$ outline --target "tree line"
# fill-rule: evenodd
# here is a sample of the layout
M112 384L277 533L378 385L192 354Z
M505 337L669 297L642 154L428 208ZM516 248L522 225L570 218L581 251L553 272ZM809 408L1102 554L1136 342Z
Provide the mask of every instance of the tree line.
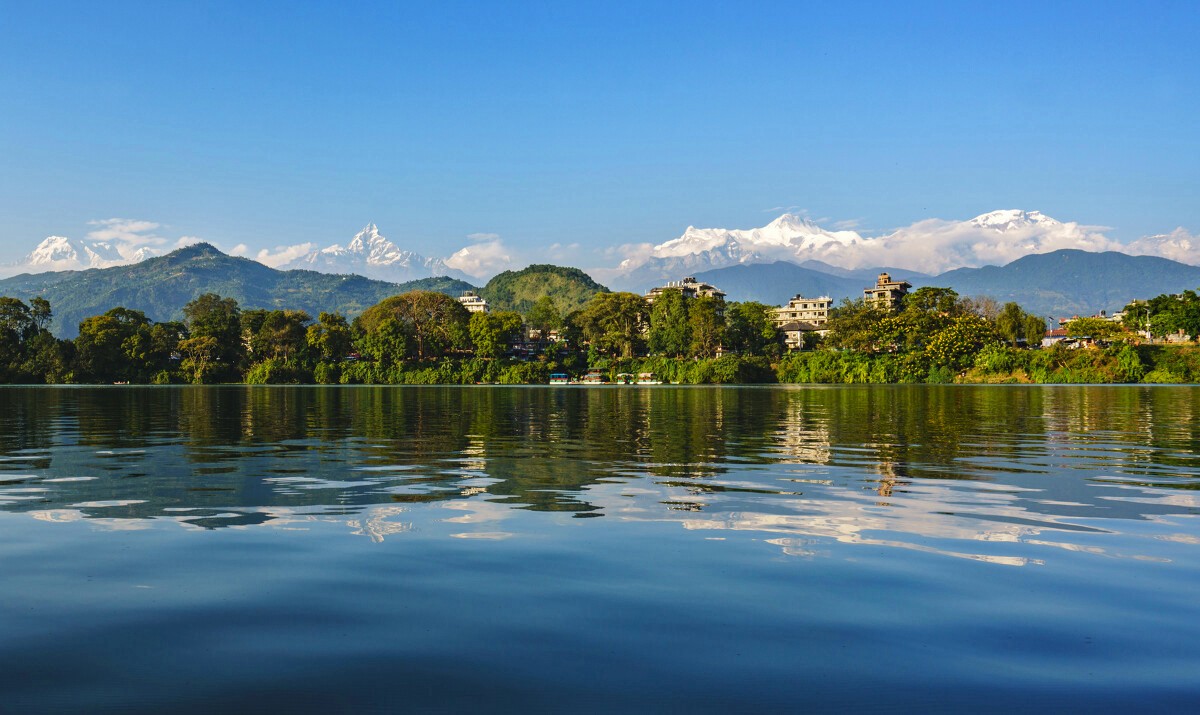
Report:
M156 322L140 311L119 307L82 321L75 339L59 340L48 331L53 309L45 299L0 298L0 381L8 383L470 383L545 383L551 371L578 374L596 366L612 373L650 371L675 382L948 382L973 373L982 379L1062 376L1061 369L1026 350L1040 345L1046 322L1011 303L1000 305L988 298L965 298L948 288L924 287L906 296L895 310L847 299L831 312L825 339L809 333L803 353L789 353L773 319L773 306L755 302L725 303L709 297L688 298L676 289L664 290L652 303L633 293L598 293L581 308L563 315L549 296L535 301L527 312L470 313L455 299L439 292L413 291L387 298L352 320L338 313L240 308L236 300L208 292L183 306L183 320ZM1172 310L1185 315L1200 301L1193 293L1190 298L1150 301L1152 322ZM1125 352L1123 369L1102 373L1128 381L1155 371L1143 356L1138 369ZM1081 318L1080 327L1121 333L1121 324Z

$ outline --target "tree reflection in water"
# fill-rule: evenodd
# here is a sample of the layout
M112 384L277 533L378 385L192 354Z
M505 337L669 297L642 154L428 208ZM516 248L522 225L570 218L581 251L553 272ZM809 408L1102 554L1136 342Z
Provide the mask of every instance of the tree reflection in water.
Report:
M334 519L375 540L408 532L425 519L475 527L509 518L517 511L564 512L576 517L614 516L626 520L675 521L688 528L763 531L788 553L812 554L814 538L848 540L941 550L918 539L1014 541L1085 529L1080 519L1148 519L1195 510L1197 424L1192 387L960 387L950 386L550 388L452 387L7 388L0 390L0 508L49 520L92 519L101 524L137 529L139 520L168 520L205 529ZM466 529L453 535L504 539L510 531ZM421 506L448 506L434 517Z

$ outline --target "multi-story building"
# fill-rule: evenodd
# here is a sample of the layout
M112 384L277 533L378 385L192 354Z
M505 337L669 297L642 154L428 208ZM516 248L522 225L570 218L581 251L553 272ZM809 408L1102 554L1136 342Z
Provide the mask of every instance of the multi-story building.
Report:
M830 310L832 306L832 299L826 295L816 298L807 298L798 294L785 305L773 310L773 321L778 328L790 322L801 321L816 326L821 326L828 322Z
M669 282L664 286L653 288L645 295L646 300L651 303L666 290L679 290L685 298L694 298L700 296L712 297L719 301L723 302L726 294L710 284L700 282L694 277L686 277L680 281Z
M892 311L898 307L902 299L913 285L906 281L893 281L888 273L880 273L875 286L864 289L864 300L867 304Z
M646 302L653 304L654 300L664 292L668 290L679 290L685 299L689 299L702 296L716 299L718 314L724 315L724 303L726 294L710 284L700 282L694 277L686 277L680 281L669 282L665 285L651 289L645 296Z
M489 312L488 302L473 291L465 291L457 300L471 313L481 312L485 313Z

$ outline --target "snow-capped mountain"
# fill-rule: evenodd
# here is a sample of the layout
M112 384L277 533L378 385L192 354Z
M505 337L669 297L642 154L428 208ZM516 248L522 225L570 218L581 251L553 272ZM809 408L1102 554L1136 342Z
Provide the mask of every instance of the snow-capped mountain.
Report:
M761 228L746 229L700 228L689 226L681 236L650 248L644 253L627 258L618 266L616 273L634 281L664 278L677 278L685 274L738 264L816 258L840 264L839 256L865 239L854 231L829 231L819 226L809 218L786 213Z
M114 242L89 239L76 239L60 236L50 236L40 242L36 248L21 261L4 267L4 273L11 274L25 272L33 273L50 271L81 270L92 268L102 268L138 262L160 253L152 248L143 247L124 256Z
M1058 221L1039 212L1016 210L992 211L965 221L927 219L883 235L868 238L854 231L829 231L805 217L785 214L763 227L745 230L689 228L679 237L654 246L636 247L613 273L612 283L634 285L650 280L677 279L686 274L733 265L787 260L797 263L817 261L848 269L887 265L933 275L955 268L1007 263L1021 256L1069 248L1093 251L1120 250L1122 245L1104 236L1099 228Z
M370 223L354 236L346 246L336 244L304 255L279 267L283 269L304 269L327 273L357 274L381 280L400 282L440 275L458 275L439 258L427 258L416 253L401 249L381 234L375 224Z

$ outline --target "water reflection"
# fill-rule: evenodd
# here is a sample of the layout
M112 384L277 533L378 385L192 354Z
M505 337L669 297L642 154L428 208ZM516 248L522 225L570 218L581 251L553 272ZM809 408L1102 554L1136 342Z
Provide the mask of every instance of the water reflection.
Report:
M1129 519L1156 525L1151 537L1190 543L1194 536L1175 522L1198 511L1196 387L818 387L814 388L394 388L0 388L0 509L52 522L87 520L110 529L139 529L164 520L199 529L263 526L299 530L314 522L338 521L354 533L380 542L437 523L458 538L504 539L524 532L540 512L674 524L712 536L735 531L764 539L789 555L814 557L833 542L919 550L1003 564L1033 564L1054 547L1129 557L1103 540Z

